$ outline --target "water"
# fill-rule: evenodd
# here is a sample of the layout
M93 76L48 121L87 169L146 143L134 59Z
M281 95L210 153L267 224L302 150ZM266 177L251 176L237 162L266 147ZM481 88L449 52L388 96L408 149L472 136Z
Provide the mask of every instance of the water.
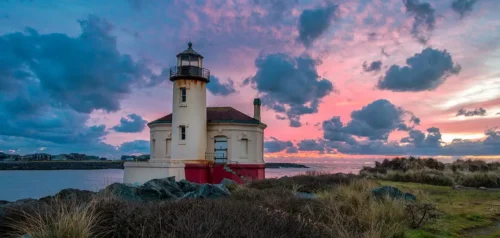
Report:
M33 198L37 199L46 196L53 195L65 188L72 188L84 190L98 191L108 185L117 182L122 182L123 178L124 170L116 169L106 169L104 170L37 170L39 171L26 170L0 171L0 200L14 201L20 199L29 198ZM320 163L314 164L302 163L311 168L290 168L266 169L266 178L275 178L285 176L291 176L304 173L307 171L320 171L330 173L358 173L362 166L367 164L357 163L338 164L328 163Z

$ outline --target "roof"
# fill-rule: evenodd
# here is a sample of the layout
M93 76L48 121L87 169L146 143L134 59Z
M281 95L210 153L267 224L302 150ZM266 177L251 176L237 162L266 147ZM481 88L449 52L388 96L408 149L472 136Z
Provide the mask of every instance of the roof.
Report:
M207 123L236 123L249 124L253 124L257 125L262 124L259 120L253 118L231 107L207 107ZM162 123L172 123L172 113L151 122L147 125L153 124Z
M192 44L190 41L188 44L188 49L185 50L177 55L178 58L181 55L193 55L198 56L202 58L203 58L203 56L197 52L192 48Z

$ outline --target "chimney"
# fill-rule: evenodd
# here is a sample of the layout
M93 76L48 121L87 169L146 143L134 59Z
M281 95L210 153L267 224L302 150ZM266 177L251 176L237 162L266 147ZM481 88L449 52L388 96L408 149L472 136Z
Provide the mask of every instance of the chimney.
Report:
M254 108L254 119L258 120L259 121L261 120L260 111L261 102L260 98L255 98L253 102Z

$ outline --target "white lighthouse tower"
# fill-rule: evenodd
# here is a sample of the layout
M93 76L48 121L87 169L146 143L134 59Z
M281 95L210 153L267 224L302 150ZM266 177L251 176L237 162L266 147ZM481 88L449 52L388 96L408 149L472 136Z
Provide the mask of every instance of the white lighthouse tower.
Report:
M170 74L170 79L173 83L172 118L172 134L171 139L172 147L171 156L172 160L179 160L184 162L204 160L207 144L207 119L206 96L206 85L209 81L210 75L210 71L203 68L203 57L192 48L192 44L190 41L187 49L177 55L177 67L172 68Z

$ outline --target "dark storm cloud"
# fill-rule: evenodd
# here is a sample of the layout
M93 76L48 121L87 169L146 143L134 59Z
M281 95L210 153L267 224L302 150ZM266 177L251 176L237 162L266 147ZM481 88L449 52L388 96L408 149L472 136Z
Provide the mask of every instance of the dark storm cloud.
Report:
M371 139L376 139L387 140L389 133L399 128L400 124L404 124L404 116L406 115L406 111L401 108L394 105L389 101L384 99L380 99L371 103L359 110L354 110L351 114L352 119L346 126L342 128L343 131L350 134Z
M480 116L485 116L486 114L486 110L481 107L482 108L477 108L473 110L467 110L463 108L458 111L456 115L457 116L462 116L462 115L467 117Z
M435 10L429 3L425 2L421 2L418 0L402 0L406 8L406 12L412 14L414 17L414 21L412 26L411 33L415 39L417 39L421 44L426 44L430 36L430 33L434 30L436 21L435 14Z
M122 117L120 120L120 124L113 127L112 129L116 131L116 132L131 133L135 133L143 131L146 125L147 121L145 120L140 116L136 114L130 114L126 117Z
M0 76L4 82L0 89L16 83L15 81L38 80L41 88L55 100L72 108L79 112L88 113L97 109L102 109L108 111L117 111L120 107L119 101L131 92L132 86L152 86L149 81L154 75L146 65L140 62L136 62L128 55L120 54L116 48L116 39L110 33L113 28L108 22L96 16L91 15L88 19L79 21L82 31L79 37L73 38L66 35L57 33L49 34L39 34L36 30L28 28L25 33L14 33L1 36L0 48L3 53L0 60Z
M150 142L146 140L136 140L134 141L126 142L121 144L118 148L119 152L122 154L133 154L137 153L144 154L149 154L150 148Z
M299 33L299 39L306 47L310 47L316 39L317 39L326 31L333 21L336 16L338 5L328 5L324 7L320 7L313 9L307 9L302 12L299 18L299 23L298 27Z
M455 64L450 54L445 50L441 51L430 48L426 48L420 53L414 55L406 60L407 66L401 67L397 65L392 65L386 72L385 76L379 80L376 86L380 89L385 90L389 90L397 92L406 92L429 91L434 89L441 85L449 76L458 74L460 71L460 65Z
M368 65L366 61L364 62L362 66L363 66L363 70L366 72L370 72L374 71L377 72L381 70L382 63L379 59L378 61L374 61L372 62Z
M78 21L83 32L75 38L61 33L42 34L28 27L24 33L19 32L0 35L0 106L0 136L12 138L21 141L28 141L39 145L46 144L57 150L87 151L93 149L101 151L116 152L114 147L103 142L103 137L109 134L104 125L89 125L90 113L95 110L116 111L120 109L120 101L134 89L154 86L166 80L165 75L154 75L144 62L136 62L130 56L119 53L116 47L116 39L111 34L113 27L104 20L91 15L87 19Z
M325 151L325 141L321 140L309 139L304 139L306 140L302 140L297 144L298 150L303 151L316 151L322 153L326 152Z
M417 148L437 148L441 147L441 134L439 128L432 127L427 129L428 134L427 135L421 131L419 130L410 130L409 132L409 136L401 139L402 144L403 143L408 143L416 147Z
M346 132L343 124L340 119L340 117L334 117L329 120L327 120L322 123L323 135L324 138L330 141L334 141L345 142L351 144L356 142L352 135Z
M333 84L328 80L320 77L316 69L319 62L306 55L298 57L294 57L284 54L273 54L258 57L255 62L257 69L256 74L247 80L262 96L262 104L267 107L279 113L285 112L290 121L290 126L297 127L301 125L300 120L300 115L316 113L321 99L330 94L334 89Z
M286 153L291 154L298 153L298 148L294 146L286 148Z
M293 143L290 141L281 141L273 137L271 137L271 140L267 141L264 142L264 146L265 152L270 153L280 152L288 148L289 147L293 147Z
M352 145L356 143L356 142L353 136L364 137L371 140L387 140L390 133L396 130L404 130L406 131L412 129L413 127L405 123L405 116L411 115L410 123L416 126L416 117L410 112L406 111L402 108L394 105L389 101L384 99L379 99L358 110L354 110L351 114L351 121L345 125L341 122L340 117L334 117L331 119L323 122L323 138L330 141L337 142L344 142Z
M452 9L459 14L460 14L461 17L464 17L467 13L472 11L473 10L473 6L476 4L477 0L454 0L452 3Z
M213 95L226 96L236 92L236 90L234 87L234 82L230 79L228 79L226 83L221 83L221 82L218 77L212 76L210 76L210 82L209 82L206 87Z

